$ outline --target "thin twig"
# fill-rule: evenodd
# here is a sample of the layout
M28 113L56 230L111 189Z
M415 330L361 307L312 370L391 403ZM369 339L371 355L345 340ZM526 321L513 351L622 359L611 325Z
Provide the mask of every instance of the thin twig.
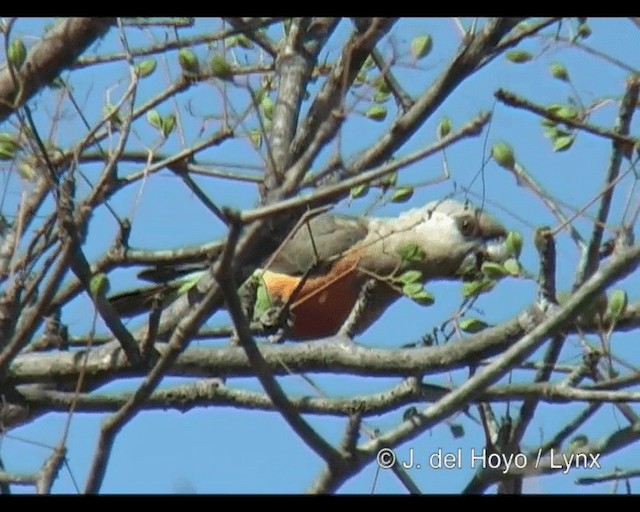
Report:
M635 478L640 477L640 469L624 470L616 469L612 472L603 474L598 476L580 477L575 478L574 482L578 485L590 485L616 480Z
M360 174L352 178L346 179L337 184L321 188L306 196L303 195L284 200L262 207L242 212L240 219L244 224L276 213L280 213L306 205L311 205L334 198L358 185L369 183L388 174L427 157L460 140L469 137L477 136L488 121L490 116L486 113L482 113L458 130L453 132L424 149L416 151L405 157Z
M527 110L547 119L575 128L582 130L588 133L614 141L632 146L635 142L635 139L615 132L607 128L600 127L592 124L561 116L546 108L538 105L522 97L503 89L498 89L494 94L497 99L506 105Z

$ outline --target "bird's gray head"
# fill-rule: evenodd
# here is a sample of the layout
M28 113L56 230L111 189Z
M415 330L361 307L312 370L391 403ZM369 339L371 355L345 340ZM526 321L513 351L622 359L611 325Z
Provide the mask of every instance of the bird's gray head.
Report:
M442 277L457 277L463 269L471 267L483 261L490 261L498 263L504 262L509 256L505 243L508 232L503 225L481 209L471 204L459 202L451 199L431 202L424 207L430 213L430 219L424 224L427 229L436 226L434 232L444 236L444 240L450 240L449 249L453 248L451 255L456 262L451 269L455 268L455 274L449 273L450 269L446 269L447 275Z
M482 261L504 262L509 256L504 243L508 232L502 225L486 213L472 205L448 199L431 202L422 207L410 210L393 219L387 219L377 226L378 234L386 238L384 252L397 252L399 248L408 244L417 244L425 254L425 258L420 264L412 265L423 272L425 279L455 279L460 277L461 271Z

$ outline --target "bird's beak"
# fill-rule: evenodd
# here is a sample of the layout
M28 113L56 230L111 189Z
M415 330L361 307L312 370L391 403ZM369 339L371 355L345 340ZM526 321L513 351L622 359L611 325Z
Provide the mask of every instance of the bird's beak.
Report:
M477 231L475 235L476 241L475 249L467 255L460 268L460 274L464 275L470 271L479 271L483 263L488 261L498 263L503 263L511 256L507 250L506 241L508 231L502 224L486 213L478 213L477 224Z
M479 234L482 239L489 242L506 238L508 233L504 226L487 214L485 213L481 213L478 220Z

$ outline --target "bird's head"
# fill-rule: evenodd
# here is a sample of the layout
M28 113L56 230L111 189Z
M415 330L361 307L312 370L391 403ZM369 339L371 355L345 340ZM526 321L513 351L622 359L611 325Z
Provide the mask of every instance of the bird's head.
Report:
M404 246L416 244L424 254L422 260L405 266L422 271L425 280L450 279L457 279L474 267L478 270L483 261L502 263L511 256L504 243L509 232L505 227L485 212L470 204L448 199L431 202L422 207L410 210L393 219L389 219L378 226L378 233L386 232L387 239L382 250L388 253L401 251Z

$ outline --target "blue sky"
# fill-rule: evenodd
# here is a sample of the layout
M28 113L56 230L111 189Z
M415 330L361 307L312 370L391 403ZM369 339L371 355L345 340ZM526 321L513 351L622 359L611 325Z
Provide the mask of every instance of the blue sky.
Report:
M401 171L400 184L417 185L413 198L406 204L379 204L373 192L363 199L339 204L340 211L360 215L372 208L376 215L391 215L424 203L469 186L476 197L486 196L488 210L512 229L522 232L526 241L521 261L527 269L537 273L537 256L530 239L535 226L558 225L536 196L516 184L512 176L490 161L479 175L492 143L503 139L513 145L518 160L552 196L579 209L593 198L601 188L610 153L610 143L581 132L569 152L553 152L535 115L494 103L493 91L501 87L540 104L561 103L576 94L585 105L610 99L590 116L590 122L604 126L613 125L627 72L608 62L545 37L526 41L518 47L532 52L537 58L526 64L513 64L501 56L455 90L397 156L403 156L434 142L437 123L447 115L457 128L483 111L493 111L492 124L480 137L460 142L445 152L452 179L438 185L417 186L442 174L444 160L439 154ZM106 493L248 493L300 493L310 486L323 467L322 461L293 433L277 413L209 407L182 413L172 410L140 413L117 437L101 492ZM160 249L205 243L225 234L222 226L169 171L164 171L114 197L110 204L122 216L135 212L130 243L135 248ZM355 341L367 346L395 347L416 339L456 311L461 299L459 283L432 283L427 287L437 297L434 307L423 309L404 298L389 309L379 322ZM465 459L460 470L413 469L409 474L426 493L458 493L474 473L467 460L471 449L483 447L482 429L463 414L449 420L464 427L465 436L456 440L445 423L397 449L401 459L413 449L415 458L426 458L434 452L461 449ZM396 74L410 94L419 94L438 76L461 40L452 19L413 19L400 21L390 36L401 56L415 36L430 34L434 41L432 52L415 66L404 56ZM60 437L67 417L63 414L49 414L1 438L0 451L7 470L27 473L38 469ZM75 95L90 123L100 118L107 93L118 99L128 85L127 64L121 61L102 66L94 66L70 75ZM52 490L56 493L76 493L71 475L82 489L105 414L75 414L68 442L69 469L62 470ZM187 145L194 143L202 125L185 111L189 107L196 116L212 115L203 136L218 130L222 96L219 83L198 86L157 108L162 115L178 110ZM639 70L638 29L627 19L588 19L593 33L585 43ZM478 301L476 315L493 324L509 319L535 300L536 287L531 281L508 279ZM541 405L524 439L524 448L532 447L566 424L584 405ZM258 204L255 184L196 178L215 204L247 209ZM389 122L377 123L355 113L341 131L341 150L347 161L388 129ZM263 158L240 136L197 157L224 169L230 162L261 167ZM312 377L328 395L355 395L388 389L398 380L325 376ZM340 493L405 492L393 474L371 465L341 486ZM588 475L589 470L529 479L524 488L532 492L610 492L611 484L582 487L572 485L574 477ZM103 206L95 213L84 249L91 260L103 253L112 242L116 225ZM162 91L177 76L176 55L173 51L150 78L141 80L136 101L138 105ZM571 286L579 253L564 230L558 236L558 289ZM77 115L66 101L55 137L56 144L65 148L84 133ZM72 334L86 333L92 313L89 298L81 295L63 314ZM625 422L613 407L606 406L581 432L595 440ZM31 102L39 128L48 134L57 92L45 92ZM142 118L133 127L130 149L151 148L161 139ZM339 443L345 424L344 419L305 417L329 441ZM634 467L640 453L634 445L604 460L602 471ZM615 195L609 223L619 224L633 180L624 179ZM14 177L1 179L7 192L2 212L10 210L28 185ZM25 19L17 23L13 33L23 35L28 47L41 32L43 20ZM369 429L391 430L401 419L403 410L365 420ZM615 337L614 352L634 364L632 334ZM328 46L328 61L335 58L351 25L343 20ZM136 285L134 269L110 274L113 291ZM316 394L298 375L279 380L291 394ZM430 377L425 381L447 385L463 383L468 373L454 372ZM575 365L581 353L578 339L570 338L560 362ZM115 29L89 53L103 53L121 49ZM558 61L568 68L572 86L550 76L548 67ZM153 42L149 33L129 30L129 45L135 49ZM107 385L100 392L131 391L139 379ZM230 103L246 105L246 90L228 87ZM169 153L184 147L176 132L158 151ZM638 300L638 276L631 276L624 284L631 301ZM227 384L243 389L261 389L254 379L237 379ZM574 225L588 238L593 223L587 218L577 218ZM217 22L198 19L194 33L218 28ZM323 152L314 168L321 168L336 147ZM567 20L561 31L562 36L575 29L575 20ZM211 318L209 325L226 325L224 313ZM121 176L142 167L123 164L119 170ZM185 381L166 378L163 389ZM96 177L98 168L83 168L89 177ZM496 415L505 414L505 408L495 405ZM388 55L390 45L383 43L379 48ZM204 58L206 51L202 45L195 51ZM639 122L634 120L632 133L638 134ZM361 113L367 107L363 101L355 109ZM511 404L511 416L517 415L517 405ZM142 320L137 319L128 324L134 329ZM193 345L217 346L220 341ZM245 55L241 50L235 55L241 62ZM593 215L598 203L586 211Z

